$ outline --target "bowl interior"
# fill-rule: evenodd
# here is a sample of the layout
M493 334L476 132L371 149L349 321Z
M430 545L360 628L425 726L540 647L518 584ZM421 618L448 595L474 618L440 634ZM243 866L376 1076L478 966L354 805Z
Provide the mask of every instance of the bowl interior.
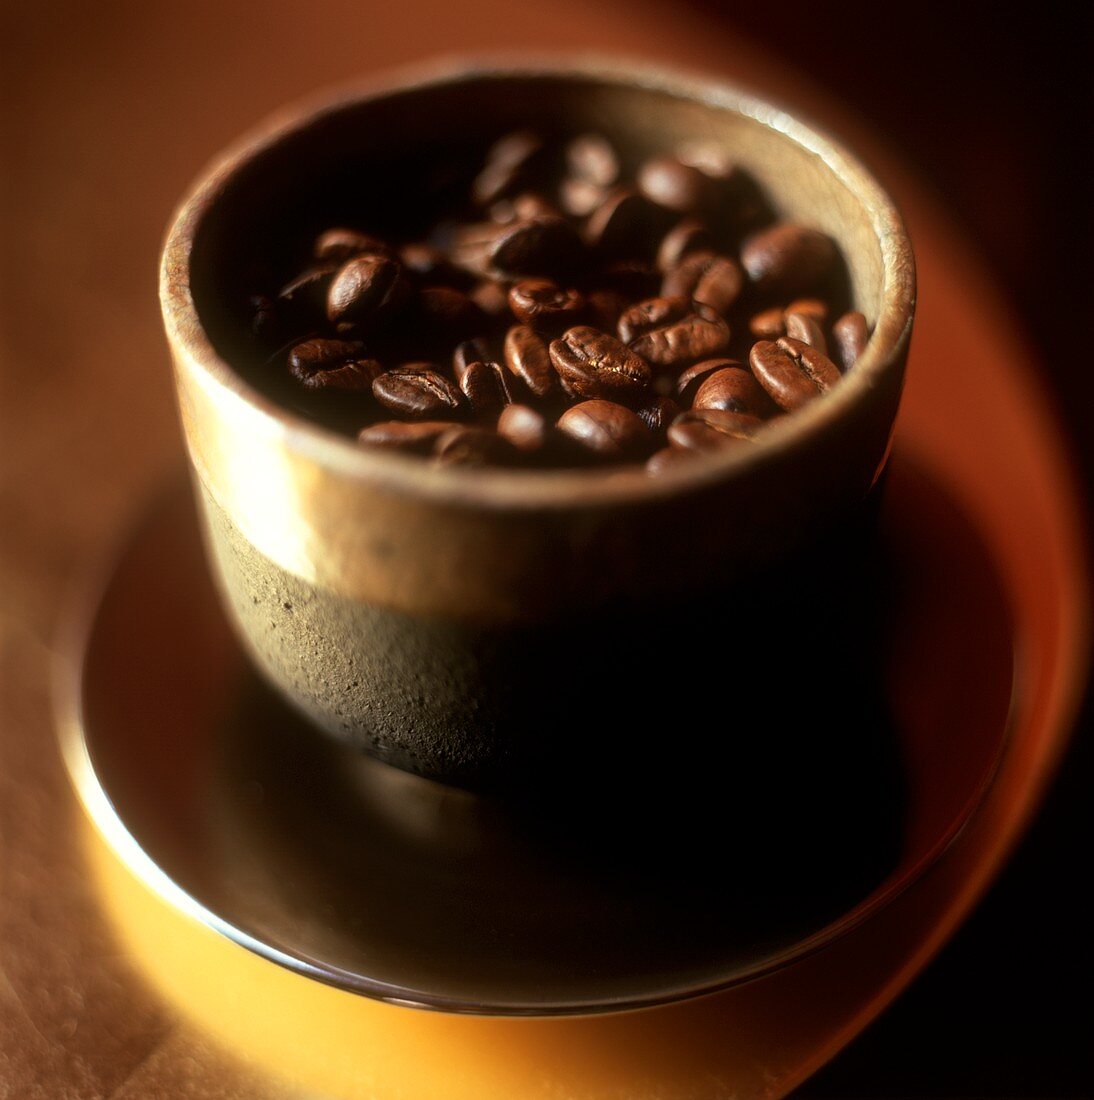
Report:
M302 113L281 130L263 135L221 180L197 227L190 267L192 293L199 320L219 355L231 363L244 358L245 304L259 277L289 277L307 239L330 224L347 223L384 236L414 240L454 191L464 188L490 142L511 129L531 128L552 139L592 130L609 135L632 170L646 155L671 151L679 142L712 142L724 147L761 187L778 215L817 227L840 242L846 260L849 298L875 325L882 308L885 268L878 196L868 178L804 126L774 108L727 89L701 85L646 83L619 74L510 72L495 70L468 72ZM262 257L263 270L256 272L255 257Z

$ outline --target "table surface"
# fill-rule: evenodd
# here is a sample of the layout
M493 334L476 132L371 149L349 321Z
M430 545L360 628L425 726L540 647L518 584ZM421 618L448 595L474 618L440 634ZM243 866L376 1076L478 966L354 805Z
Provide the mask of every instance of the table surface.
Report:
M56 632L72 589L153 487L178 464L181 449L155 293L159 241L173 203L207 157L270 109L318 86L439 51L521 48L611 49L724 74L792 99L815 104L814 116L848 133L856 129L804 83L751 45L705 23L694 11L652 3L622 7L585 0L563 0L550 6L462 6L431 0L365 7L342 0L310 5L197 1L151 5L122 0L103 8L40 4L20 12L8 40L5 184L2 230L8 264L0 348L0 513L5 519L0 551L0 1065L0 1096L147 1096L159 1093L206 1098L276 1094L260 1071L228 1057L140 979L99 910L75 827L79 815L61 768L52 731L49 670ZM904 201L922 257L948 232L901 171L879 151L884 174ZM960 275L933 271L936 288L948 277L955 292Z

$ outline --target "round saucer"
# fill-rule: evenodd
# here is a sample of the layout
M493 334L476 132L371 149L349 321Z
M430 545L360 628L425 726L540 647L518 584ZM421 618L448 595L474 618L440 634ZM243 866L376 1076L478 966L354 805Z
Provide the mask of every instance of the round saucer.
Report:
M898 455L883 502L878 562L866 594L878 630L861 639L862 654L831 653L836 669L854 669L851 691L812 698L794 722L812 725L789 760L779 743L744 776L702 777L667 771L633 789L551 790L525 804L499 801L407 775L320 737L257 680L226 623L205 568L192 502L180 484L147 515L118 558L87 626L71 692L66 760L89 815L130 868L175 906L261 956L326 983L391 1002L460 1012L525 1015L601 1012L668 1002L744 982L810 954L867 918L921 875L954 838L989 784L1008 729L1014 650L1010 615L991 560L963 515L936 483ZM792 720L776 707L770 725Z

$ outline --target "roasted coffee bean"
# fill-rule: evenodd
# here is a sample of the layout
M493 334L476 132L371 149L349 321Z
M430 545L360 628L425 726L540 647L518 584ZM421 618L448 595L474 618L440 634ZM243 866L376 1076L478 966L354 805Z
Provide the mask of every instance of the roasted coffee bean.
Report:
M608 194L604 188L587 180L575 177L565 177L559 185L559 201L564 211L574 217L583 218L588 216L604 202Z
M716 409L692 410L682 413L668 429L668 440L674 447L694 451L716 451L752 441L757 431L763 427L764 421L751 415Z
M601 134L587 133L575 137L566 147L566 163L572 177L583 180L602 188L607 188L616 183L620 172L619 159L612 145Z
M662 326L683 319L690 311L690 301L684 297L656 297L637 303L625 311L619 318L617 328L619 338L625 343L629 343L641 335Z
M832 327L832 334L835 341L838 357L844 371L849 370L863 353L869 338L869 332L866 320L863 314L857 311L849 311L836 320Z
M534 453L542 451L548 443L550 427L542 414L530 406L514 403L506 406L502 411L497 422L497 431L521 452Z
M292 347L288 359L289 369L294 375L307 374L340 366L349 361L364 357L365 345L359 341L352 341L322 338L313 338L301 342Z
M414 276L419 283L427 283L449 285L466 285L467 275L454 265L443 250L424 242L414 242L402 246L399 251L399 257L405 271Z
M727 148L720 143L700 140L682 143L675 149L675 157L681 163L701 171L708 179L724 185L735 180L739 174L735 162Z
M737 360L726 358L715 358L700 361L686 368L677 378L675 387L678 398L686 406L690 407L699 388L706 378L720 370L742 366Z
M823 326L827 322L828 308L825 302L817 298L798 298L789 303L785 308L784 315L794 312L805 314L814 319L818 324Z
M795 224L781 223L748 237L742 248L741 261L750 279L761 294L790 296L803 293L817 286L833 269L837 256L835 244L828 236L816 230Z
M338 269L337 265L330 263L323 263L307 268L278 292L278 300L295 308L319 308L325 301L328 289Z
M585 306L584 298L575 290L562 288L552 281L544 279L525 279L515 284L509 289L508 299L511 311L519 322L538 328L563 327L574 322Z
M786 335L810 346L826 355L828 351L827 342L821 327L815 318L804 312L787 310L784 316Z
M650 206L647 200L637 192L628 188L617 188L608 194L604 200L590 215L586 223L584 232L587 243L603 255L618 256L632 255L643 250L649 235L649 222Z
M648 390L652 377L649 365L633 351L614 337L587 326L575 326L549 345L550 358L564 385L570 392L584 398L616 400L635 403Z
M694 218L684 217L664 237L659 246L657 256L657 267L663 272L668 272L677 267L691 253L713 251L713 240L709 228L705 223Z
M565 272L573 268L581 257L581 243L576 231L570 222L560 217L538 217L519 221L503 229L494 240L490 252L490 260L498 270L519 275L551 275Z
M507 225L518 221L544 217L551 218L562 216L562 211L543 194L529 191L517 195L511 199L503 199L491 206L489 213L492 221L502 225Z
M460 342L454 350L452 358L453 372L458 383L462 382L463 375L472 363L491 360L490 350L486 341L480 337Z
M775 340L786 333L784 317L784 310L780 307L771 307L756 314L749 320L749 329L751 334L758 339Z
M648 404L637 410L637 414L650 432L655 435L662 435L680 413L681 409L678 403L670 397L664 396L657 398Z
M296 375L298 381L306 388L314 390L323 390L370 393L373 381L383 372L383 366L376 360L355 360L336 368L321 370L309 375Z
M451 426L436 439L433 448L434 462L441 466L483 466L504 464L513 457L513 446L494 431L480 427L460 426Z
M661 280L656 268L642 260L628 259L608 262L598 274L597 281L600 287L614 290L624 295L630 301L647 299L658 294Z
M595 399L577 404L566 411L557 422L557 430L584 449L604 458L619 459L640 454L649 447L650 437L647 427L632 410L612 401Z
M645 333L632 342L630 348L649 364L662 369L678 369L697 361L717 355L729 346L730 330L724 319L708 307L697 303L694 311L678 321Z
M446 378L435 370L431 363L410 363L386 372L377 377L372 384L373 396L386 408L409 417L421 419L456 414L462 405L460 393Z
M281 326L275 303L268 295L251 295L248 301L250 313L250 332L255 339L265 342L271 342L278 336Z
M728 366L707 375L699 386L692 403L692 408L698 410L718 409L763 418L771 412L769 396L750 372L739 366Z
M404 306L410 294L410 287L399 262L383 255L371 254L350 259L340 268L330 285L327 294L327 316L333 322L347 322L366 328L376 327Z
M416 318L430 332L451 337L457 337L472 331L482 330L486 317L476 304L464 293L451 287L437 286L423 288L418 294L415 305Z
M666 273L661 288L662 295L685 297L705 304L723 314L729 310L740 295L744 285L744 275L739 265L732 258L709 252L695 252L685 257L677 266Z
M362 429L357 436L359 442L366 446L418 453L428 452L440 436L453 427L452 421L421 421L417 422L395 421L388 421L374 424Z
M544 148L542 138L529 131L516 131L501 137L488 151L485 164L472 185L472 198L479 205L485 207L517 188L530 174L535 161Z
M313 247L313 255L316 260L340 264L357 255L369 253L388 256L392 256L392 249L388 244L379 238L353 229L338 227L326 230L317 237Z
M504 285L496 281L487 279L479 282L469 291L469 297L488 317L497 318L509 315L508 293Z
M459 377L459 386L475 413L486 413L497 412L512 401L507 372L496 362L477 361L469 364Z
M647 461L645 465L646 472L654 477L692 461L699 452L692 450L669 446L661 449L654 453Z
M793 338L783 337L776 342L762 341L755 344L750 353L750 363L755 377L778 406L788 412L796 409L824 393L839 381L840 375L834 364L822 353Z
M630 299L619 291L608 288L599 288L586 293L587 311L591 326L604 331L615 331L621 314L627 309Z
M705 208L711 197L710 179L703 172L672 157L658 156L649 159L642 164L637 175L637 185L640 192L657 205L682 214L693 214Z
M556 387L556 374L553 367L547 344L529 325L511 326L506 335L504 345L504 356L506 367L520 380L535 397L544 398L553 392Z

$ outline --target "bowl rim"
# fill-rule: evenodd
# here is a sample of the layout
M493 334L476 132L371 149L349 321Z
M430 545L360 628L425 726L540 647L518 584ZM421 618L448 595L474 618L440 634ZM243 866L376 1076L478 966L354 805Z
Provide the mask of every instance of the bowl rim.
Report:
M591 507L664 498L737 478L831 428L890 372L900 370L915 312L916 284L913 248L895 202L861 160L835 139L790 110L724 79L621 55L488 53L456 55L404 66L319 91L276 110L215 157L186 192L170 221L161 256L158 291L164 323L178 374L184 372L216 403L229 408L249 429L278 440L287 449L341 477L377 483L389 491L486 508L513 509ZM577 82L595 81L689 100L711 109L742 114L816 156L861 202L883 258L881 299L873 334L854 368L830 394L767 426L754 445L713 454L695 463L679 463L653 479L639 466L546 470L469 469L433 466L420 458L361 446L356 441L283 406L257 388L216 351L199 316L191 289L191 260L197 235L234 177L256 159L319 122L373 101L424 89L434 90L487 80L500 82L532 78Z

